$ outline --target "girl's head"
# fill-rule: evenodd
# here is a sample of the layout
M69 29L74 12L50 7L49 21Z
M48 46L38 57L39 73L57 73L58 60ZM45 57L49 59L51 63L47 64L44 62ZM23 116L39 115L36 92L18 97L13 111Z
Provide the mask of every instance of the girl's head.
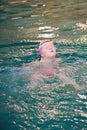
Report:
M39 47L39 52L42 57L47 57L45 58L50 57L57 55L56 54L56 49L52 41L48 40L44 40L40 42Z

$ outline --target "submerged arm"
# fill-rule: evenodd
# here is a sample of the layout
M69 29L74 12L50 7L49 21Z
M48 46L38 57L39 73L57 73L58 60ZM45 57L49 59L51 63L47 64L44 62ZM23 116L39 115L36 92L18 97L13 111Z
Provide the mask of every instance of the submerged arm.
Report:
M65 74L64 70L60 69L60 70L59 74L56 74L56 76L66 84L71 84L72 85L77 89L81 89L80 85L77 84L74 79L72 79Z

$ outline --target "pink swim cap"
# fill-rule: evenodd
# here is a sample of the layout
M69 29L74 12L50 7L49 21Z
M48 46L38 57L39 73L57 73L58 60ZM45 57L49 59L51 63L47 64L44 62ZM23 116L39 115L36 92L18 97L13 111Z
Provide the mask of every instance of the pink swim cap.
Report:
M39 52L41 55L42 51L43 46L44 46L48 43L52 41L49 40L44 40L40 42L39 47Z

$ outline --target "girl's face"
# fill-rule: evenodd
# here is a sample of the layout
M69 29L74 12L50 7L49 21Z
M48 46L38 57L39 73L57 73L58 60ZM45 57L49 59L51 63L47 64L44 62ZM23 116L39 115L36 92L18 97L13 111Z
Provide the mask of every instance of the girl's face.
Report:
M52 44L54 43L50 43L45 46L43 46L42 51L41 57L42 56L44 58L49 58L57 56L56 55L56 49L54 45Z

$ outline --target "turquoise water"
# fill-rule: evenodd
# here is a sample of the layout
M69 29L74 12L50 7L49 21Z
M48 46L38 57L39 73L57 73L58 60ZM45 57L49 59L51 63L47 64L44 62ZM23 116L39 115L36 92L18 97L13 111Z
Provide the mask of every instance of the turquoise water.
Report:
M87 128L87 46L83 44L78 45L74 44L72 45L60 44L56 43L57 51L57 57L61 57L63 61L61 64L61 68L62 67L66 70L66 74L68 74L71 78L76 80L76 82L82 86L81 90L75 89L73 86L65 84L66 85L62 86L57 79L53 79L53 81L42 84L39 86L27 88L28 85L29 87L29 81L26 77L25 74L29 74L30 69L29 68L25 69L22 68L23 63L27 63L39 57L38 53L34 47L38 47L38 43L28 43L24 44L24 43L16 46L10 45L7 47L1 47L0 50L2 57L0 58L1 62L0 76L0 109L0 118L1 116L0 125L1 129L3 130L7 129L8 130L23 129L32 130L30 129L39 130L62 130L60 129L67 130L69 129L74 130L86 130Z
M87 4L86 0L73 1L69 0L68 1L62 0L64 1L57 0L51 1L53 0L42 0L44 1L38 0L30 1L24 0L18 1L2 0L0 7L0 129L3 130L87 130L87 20L86 22L87 17L86 12L87 14ZM56 78L54 78L50 81L46 82L31 88L29 80L26 76L28 76L32 70L29 68L23 68L23 65L32 61L40 58L38 51L38 46L40 41L44 39L48 39L48 38L52 39L57 49L57 57L62 59L62 62L60 64L60 68L64 68L66 73L69 77L77 82L81 87L81 89L77 89L73 86L66 83L63 87L63 82Z

